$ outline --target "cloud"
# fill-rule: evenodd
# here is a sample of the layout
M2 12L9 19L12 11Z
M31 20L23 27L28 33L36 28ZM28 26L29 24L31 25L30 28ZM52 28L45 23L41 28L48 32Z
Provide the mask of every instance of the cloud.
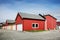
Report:
M44 4L60 4L60 0L14 0L17 1L21 1L29 3L36 3L41 4L39 3Z
M3 21L7 20L8 19L12 20L15 19L17 12L16 10L13 10L8 7L6 6L8 5L0 5L0 17L1 19L0 20Z
M41 14L50 14L58 18L59 19L57 16L60 16L60 8L59 10L60 6L59 5L55 5L49 4L48 5L46 4L35 3L33 2L34 0L33 1L31 0L29 1L32 1L32 3L31 2L27 2L27 0L25 1L26 0L22 1L24 0L18 0L12 1L13 0L9 1L9 4L8 1L4 3L5 2L1 3L0 4L0 17L2 22L2 20L11 19L15 19L16 16L18 12L23 12L33 14L37 14L38 16L39 12ZM38 0L36 0L36 1L37 1Z

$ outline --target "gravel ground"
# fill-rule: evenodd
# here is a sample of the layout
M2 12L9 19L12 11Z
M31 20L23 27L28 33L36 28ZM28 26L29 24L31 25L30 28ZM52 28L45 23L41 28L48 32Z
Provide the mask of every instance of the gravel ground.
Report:
M0 29L0 40L60 40L60 34L59 30L57 30L51 31L53 30L49 31L39 32L21 32L17 31L5 30Z

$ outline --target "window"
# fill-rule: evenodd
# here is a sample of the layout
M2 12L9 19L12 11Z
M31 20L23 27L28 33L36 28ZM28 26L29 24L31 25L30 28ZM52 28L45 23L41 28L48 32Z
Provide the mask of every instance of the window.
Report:
M35 27L35 24L32 24L33 27Z
M36 27L38 27L38 24L36 24Z
M33 23L32 26L34 28L38 28L38 23Z

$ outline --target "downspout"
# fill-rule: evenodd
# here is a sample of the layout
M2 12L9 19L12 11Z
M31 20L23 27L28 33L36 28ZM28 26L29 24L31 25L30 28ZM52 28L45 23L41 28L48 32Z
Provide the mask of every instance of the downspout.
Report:
M45 18L45 30L47 30L47 20Z

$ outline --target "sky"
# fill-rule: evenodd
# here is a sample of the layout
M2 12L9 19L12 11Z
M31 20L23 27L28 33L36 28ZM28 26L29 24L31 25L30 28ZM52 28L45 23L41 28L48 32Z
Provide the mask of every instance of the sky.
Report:
M2 22L6 20L15 20L16 17L18 12L22 12L32 14L36 14L36 15L40 14L44 15L42 14L50 14L57 18L58 21L60 21L60 0L0 0L0 22Z

